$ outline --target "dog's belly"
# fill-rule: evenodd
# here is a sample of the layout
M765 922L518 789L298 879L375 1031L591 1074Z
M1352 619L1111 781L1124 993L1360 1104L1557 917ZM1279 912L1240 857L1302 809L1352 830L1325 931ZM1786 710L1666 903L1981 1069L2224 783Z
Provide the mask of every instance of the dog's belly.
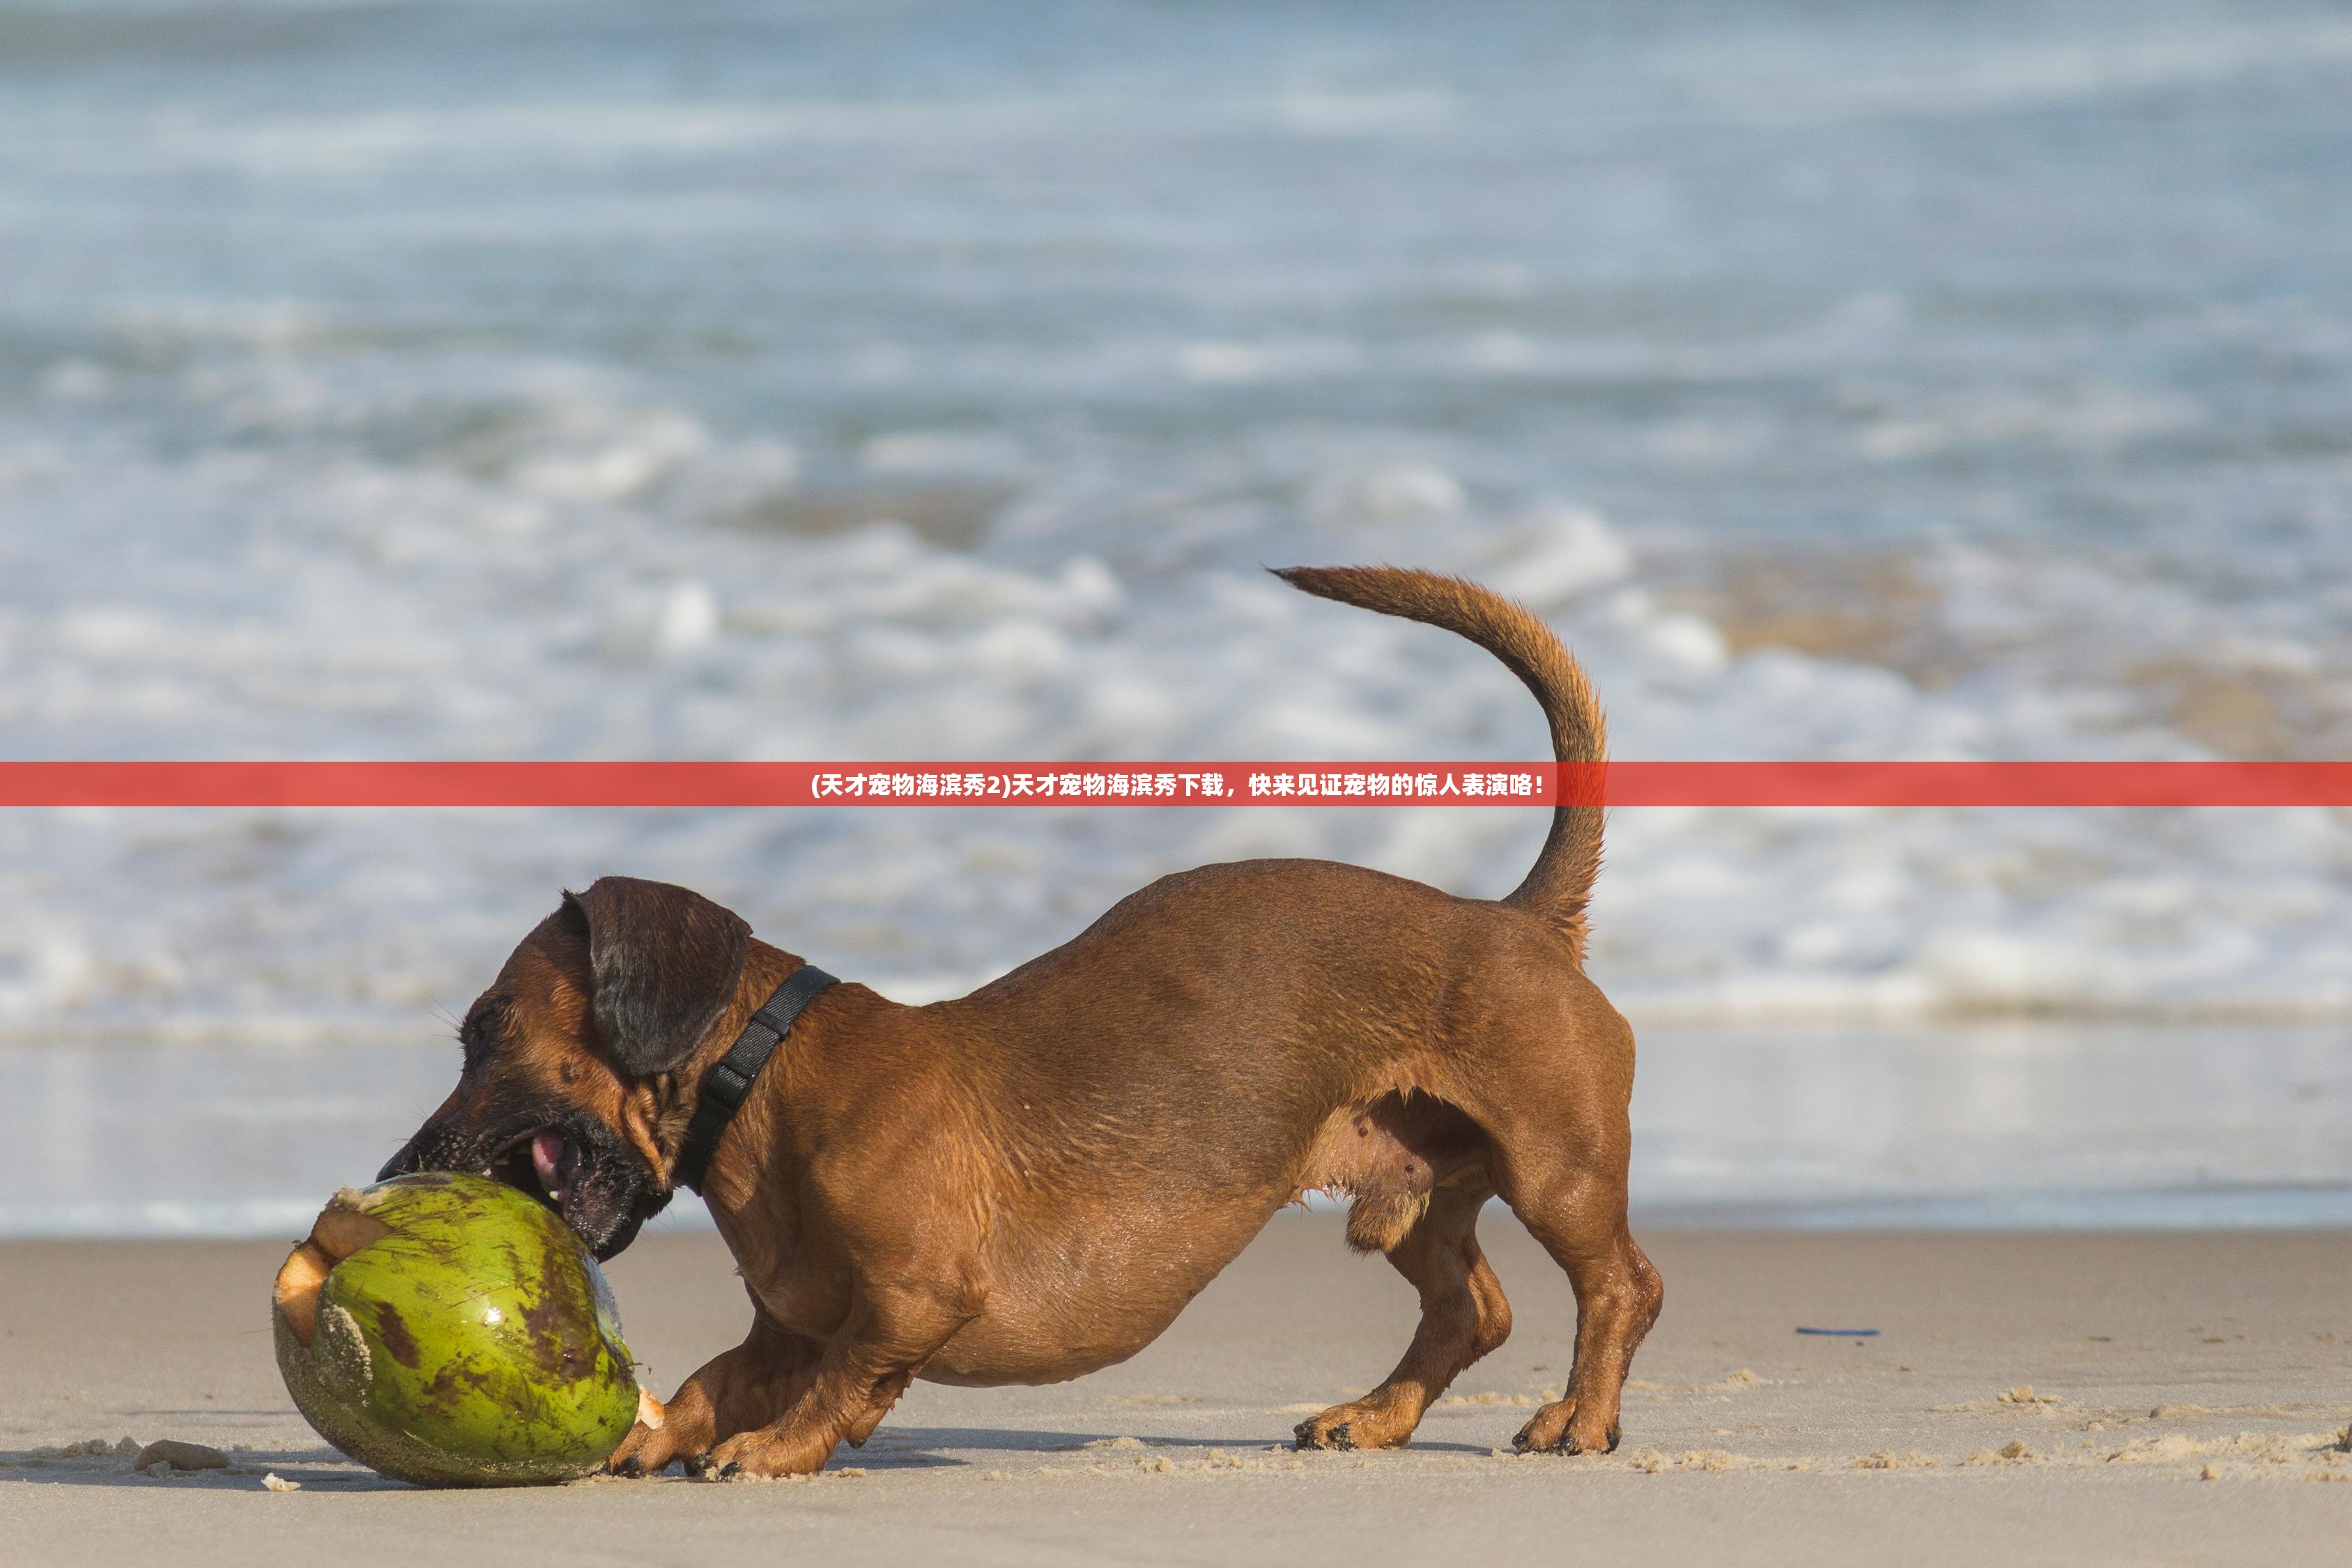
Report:
M921 1374L931 1381L967 1385L1052 1383L1079 1376L1128 1359L1150 1343L1302 1188L1317 1188L1354 1197L1348 1239L1360 1250L1388 1250L1416 1222L1435 1189L1460 1184L1491 1192L1483 1140L1457 1110L1423 1096L1410 1102L1390 1093L1369 1106L1334 1111L1314 1141L1302 1169L1284 1176L1267 1169L1252 1192L1182 1193L1173 1180L1156 1183L1148 1190L1094 1191L1067 1205L1050 1226L1030 1217L1002 1227L999 1234L1022 1239L991 1251L989 1294L982 1314L944 1345Z
M1261 1203L1196 1205L1167 1200L1058 1227L1049 1243L1033 1237L1020 1252L992 1257L990 1290L982 1315L950 1338L920 1373L928 1381L971 1386L1045 1384L1069 1380L1124 1361L1149 1345L1250 1241L1290 1194L1269 1190Z

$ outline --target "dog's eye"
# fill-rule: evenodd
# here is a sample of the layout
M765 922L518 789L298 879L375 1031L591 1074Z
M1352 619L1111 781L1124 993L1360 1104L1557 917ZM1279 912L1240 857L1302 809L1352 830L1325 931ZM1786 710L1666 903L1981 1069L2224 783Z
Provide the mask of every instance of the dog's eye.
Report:
M496 1045L505 1030L507 1012L504 1001L497 998L485 998L472 1008L459 1027L457 1037L464 1054L462 1070L469 1074L475 1071Z

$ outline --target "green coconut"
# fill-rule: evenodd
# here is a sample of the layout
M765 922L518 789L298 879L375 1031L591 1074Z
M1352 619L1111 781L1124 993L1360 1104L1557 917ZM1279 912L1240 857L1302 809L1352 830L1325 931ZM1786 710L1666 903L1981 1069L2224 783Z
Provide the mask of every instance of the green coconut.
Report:
M594 1261L562 1221L534 1198L483 1176L432 1172L338 1193L278 1275L272 1313L278 1365L298 1409L341 1452L394 1479L435 1486L497 1486L558 1482L590 1472L615 1449L642 1412L657 1426L660 1407L639 1394L612 1294Z

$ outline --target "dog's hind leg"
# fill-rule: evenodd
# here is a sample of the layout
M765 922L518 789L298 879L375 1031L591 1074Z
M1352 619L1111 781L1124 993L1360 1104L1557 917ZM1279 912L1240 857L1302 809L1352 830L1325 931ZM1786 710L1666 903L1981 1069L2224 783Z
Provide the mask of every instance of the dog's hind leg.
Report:
M1521 1214L1530 1230L1569 1273L1580 1309L1575 1356L1565 1398L1541 1407L1514 1439L1518 1450L1575 1453L1613 1450L1619 1443L1622 1389L1635 1351L1658 1314L1664 1296L1661 1278L1624 1226L1621 1196L1608 1197L1603 1183L1576 1183L1553 1205Z
M1514 1439L1518 1450L1574 1453L1614 1450L1619 1441L1622 1391L1633 1354L1659 1313L1664 1299L1663 1281L1627 1228L1625 1169L1622 1152L1613 1161L1571 1141L1529 1154L1497 1140L1504 1160L1504 1196L1536 1238L1570 1276L1579 1310L1573 1363L1564 1398L1541 1407Z
M1419 1292L1423 1317L1403 1358L1381 1385L1360 1399L1325 1411L1296 1427L1297 1447L1303 1448L1367 1448L1400 1447L1408 1440L1426 1410L1462 1371L1502 1343L1510 1331L1510 1312L1498 1282L1475 1240L1475 1226L1480 1207L1490 1193L1474 1187L1434 1191L1423 1213L1386 1256Z
M1576 1350L1564 1397L1539 1408L1515 1439L1521 1451L1597 1452L1614 1448L1619 1441L1622 1389L1636 1350L1659 1313L1664 1294L1660 1277L1632 1237L1626 1221L1635 1046L1628 1026L1585 985L1575 976L1555 993L1497 994L1462 1018L1467 1042L1447 1061L1451 1100L1474 1121L1486 1139L1487 1170L1501 1197L1570 1279L1577 1304Z

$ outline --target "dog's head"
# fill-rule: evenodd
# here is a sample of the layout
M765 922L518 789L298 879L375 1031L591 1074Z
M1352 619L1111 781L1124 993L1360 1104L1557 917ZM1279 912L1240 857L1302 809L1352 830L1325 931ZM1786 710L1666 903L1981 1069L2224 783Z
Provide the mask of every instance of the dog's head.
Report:
M457 1088L382 1171L378 1179L432 1169L484 1173L541 1198L604 1260L620 1252L671 1197L664 1133L674 1142L682 1098L677 1079L735 1001L750 944L750 927L733 913L683 888L614 876L572 895L516 948L493 984L471 1005L457 1033L465 1056Z

